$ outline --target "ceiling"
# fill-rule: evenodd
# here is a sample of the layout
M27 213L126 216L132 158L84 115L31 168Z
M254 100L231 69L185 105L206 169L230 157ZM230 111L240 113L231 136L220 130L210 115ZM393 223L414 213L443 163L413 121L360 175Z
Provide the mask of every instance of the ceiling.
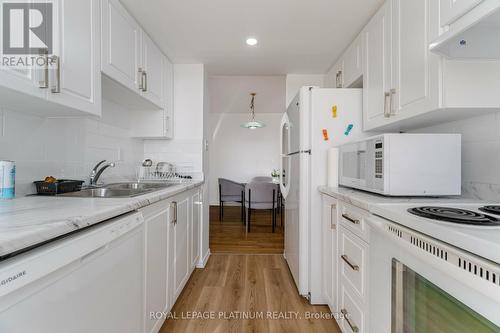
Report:
M277 75L290 73L299 74L323 74L328 69L360 31L384 0L255 0L251 1L233 0L150 0L146 1L128 0L120 0L174 63L204 63L210 75ZM254 47L250 47L245 44L246 37L256 37L260 43Z
M210 100L210 113L250 113L249 107L251 98L250 93L256 93L255 108L255 113L277 113L282 114L286 108L285 103L285 97L286 93L285 86L285 76L210 76L208 85Z

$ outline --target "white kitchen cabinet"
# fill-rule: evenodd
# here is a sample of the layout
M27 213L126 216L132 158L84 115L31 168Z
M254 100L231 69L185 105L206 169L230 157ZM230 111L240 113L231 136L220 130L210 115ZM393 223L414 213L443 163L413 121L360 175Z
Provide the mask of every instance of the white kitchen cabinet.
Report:
M144 216L145 222L145 280L146 284L145 297L145 333L154 333L158 332L164 321L162 317L154 320L148 316L152 312L166 312L170 310L170 300L168 286L168 235L171 217L169 201L161 201L145 208L141 210Z
M343 87L350 88L355 88L362 87L363 66L362 61L363 61L362 56L363 36L360 34L348 48L345 52L342 58L343 60Z
M465 14L484 0L440 0L440 18L441 26L449 25L459 18Z
M403 0L393 0L392 18L392 83L389 102L391 122L396 121L400 118L425 112L439 108L439 57L429 52L428 47L430 40L437 36L439 28L435 21L431 22L430 10L438 10L434 0L407 1Z
M202 204L201 190L197 190L191 197L192 211L191 225L190 229L191 243L190 251L191 265L191 269L195 268L200 258L200 248L201 236L200 238L201 224Z
M51 54L51 65L43 68L33 69L0 69L0 97L3 105L15 110L34 113L40 116L73 116L88 115L101 116L100 35L99 10L99 0L93 0L82 2L66 2L62 0L55 0L53 4L53 50Z
M322 231L323 237L322 241L323 257L323 291L324 297L332 313L337 311L338 284L337 283L337 267L338 263L337 256L337 232L338 228L337 209L337 200L324 194L322 197Z
M102 0L101 16L102 28L102 72L122 85L139 93L139 81L141 77L138 72L140 67L141 59L141 31L140 27L118 0Z
M172 199L173 209L173 218L169 236L170 255L173 259L173 263L172 270L169 274L172 280L172 289L173 303L177 299L185 285L191 273L189 256L191 243L191 237L188 235L190 222L190 197L188 191L177 196Z
M160 107L164 107L165 93L166 92L164 87L165 83L164 77L165 73L164 69L166 58L160 50L148 35L142 31L141 46L142 55L141 58L142 60L140 84L142 96Z
M48 90L48 100L58 104L78 109L97 116L101 116L101 82L100 63L101 59L100 48L100 6L98 0L80 1L67 2L62 0L54 1L53 26L59 30L53 35L57 36L54 41L54 52L55 68L50 71L50 86Z
M164 108L160 110L135 110L131 115L133 118L133 123L134 125L131 132L132 137L146 139L172 139L174 136L174 122L173 85L173 65L166 57L164 60L164 76L163 74L164 100L163 102Z
M392 19L392 11L391 0L384 2L384 4L370 21L362 33L364 40L364 65L363 88L363 116L364 130L369 130L383 123L388 113L388 109L390 101L390 92L392 85L392 56L391 47Z

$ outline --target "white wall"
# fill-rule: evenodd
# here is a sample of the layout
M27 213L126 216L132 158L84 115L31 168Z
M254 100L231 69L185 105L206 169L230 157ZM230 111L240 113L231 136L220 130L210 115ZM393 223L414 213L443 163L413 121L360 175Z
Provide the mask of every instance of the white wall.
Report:
M324 83L325 77L324 75L311 75L291 74L286 75L286 106L288 107L291 102L298 92L301 87L306 86L315 86L324 87Z
M102 108L102 119L68 118L47 119L8 110L4 108L0 110L0 159L14 160L17 166L16 185L16 195L21 196L35 192L33 181L43 179L47 176L53 176L57 178L87 179L91 169L97 161L104 159L117 162L117 166L103 174L102 179L106 180L132 179L135 175L135 169L143 157L143 145L141 140L131 139L129 134L130 124L129 111L115 104L104 100Z
M255 117L266 124L264 128L253 130L243 128L239 126L248 120L248 116L244 114L213 114L209 115L212 134L209 144L210 148L210 201L210 205L218 205L218 178L226 178L241 182L247 182L256 176L270 176L273 169L279 169L279 130L282 113L269 114L259 113Z
M204 98L204 66L201 64L175 64L174 69L174 139L169 141L163 140L149 140L144 142L144 157L153 159L155 162L162 161L170 162L182 166L188 166L192 168L192 172L202 174L203 164L203 120Z
M465 196L476 198L488 201L500 202L500 113L496 113L447 123L420 129L415 132L426 133L462 133L462 189Z

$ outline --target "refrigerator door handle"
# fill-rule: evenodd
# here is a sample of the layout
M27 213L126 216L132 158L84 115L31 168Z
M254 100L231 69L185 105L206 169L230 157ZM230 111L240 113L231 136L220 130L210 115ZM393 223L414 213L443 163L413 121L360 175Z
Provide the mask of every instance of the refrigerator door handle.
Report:
M287 156L291 156L301 154L307 154L311 155L312 153L310 149L308 150L303 150L287 154Z

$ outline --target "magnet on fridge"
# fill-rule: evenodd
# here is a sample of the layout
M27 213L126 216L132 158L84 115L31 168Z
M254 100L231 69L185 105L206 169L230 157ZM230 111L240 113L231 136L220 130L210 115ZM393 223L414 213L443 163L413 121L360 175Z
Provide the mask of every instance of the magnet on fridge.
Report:
M345 133L343 133L347 136L349 135L352 130L354 126L353 124L349 124L346 129Z
M333 105L335 106L332 106L332 111L331 109L332 115L333 118L337 118L337 105Z
M328 131L327 129L323 129L322 132L324 141L328 141L329 140Z

